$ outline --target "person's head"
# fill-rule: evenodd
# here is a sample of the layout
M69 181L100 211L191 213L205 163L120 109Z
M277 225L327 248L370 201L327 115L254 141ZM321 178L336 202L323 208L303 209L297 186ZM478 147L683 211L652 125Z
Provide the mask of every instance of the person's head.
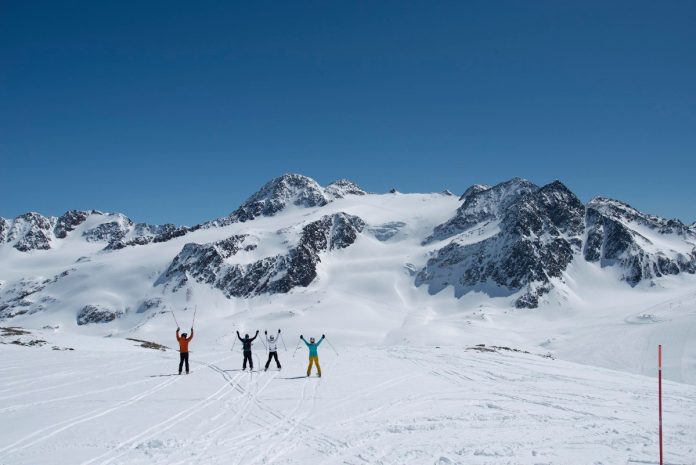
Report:
M249 333L245 334L245 338L249 338L249 334L247 334Z
M310 337L310 343L315 343L315 339L314 337Z
M271 335L270 334L269 339L272 343L275 339L275 336Z
M187 337L187 333L182 333L182 337L186 338Z

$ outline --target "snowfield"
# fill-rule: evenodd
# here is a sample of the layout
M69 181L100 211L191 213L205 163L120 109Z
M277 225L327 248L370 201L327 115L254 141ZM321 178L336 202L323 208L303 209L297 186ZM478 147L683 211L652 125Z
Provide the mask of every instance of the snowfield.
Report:
M133 341L36 333L61 345L71 342L76 350L66 351L1 345L0 415L2 419L0 462L5 465L208 464L557 464L561 465L657 463L657 379L490 347L439 346L420 347L386 346L369 348L338 345L338 357L325 342L319 347L323 378L304 378L307 350L302 346L293 359L294 344L280 354L283 371L242 372L238 344L234 352L222 348L201 350L192 340L192 374L176 376L178 353L141 348ZM696 386L665 381L664 424L667 463L696 464ZM262 346L255 343L255 361L266 358Z
M191 227L136 225L123 215L73 211L54 219L33 213L0 222L0 439L0 465L216 464L489 464L620 465L657 463L657 346L664 345L664 422L666 464L696 465L696 230L677 221L643 214L620 202L598 197L585 206L560 181L541 187L517 178L492 187L474 186L461 198L448 194L367 194L346 180L323 187L301 175L285 175L270 182L229 216ZM274 331L281 327L288 349L280 352L283 371L241 373L242 356L235 332ZM324 332L329 338L319 349L324 378L306 378L307 348L295 349L300 334L318 337ZM195 336L190 346L193 374L179 376L175 327L188 331L196 314ZM254 345L256 369L266 360L260 339Z

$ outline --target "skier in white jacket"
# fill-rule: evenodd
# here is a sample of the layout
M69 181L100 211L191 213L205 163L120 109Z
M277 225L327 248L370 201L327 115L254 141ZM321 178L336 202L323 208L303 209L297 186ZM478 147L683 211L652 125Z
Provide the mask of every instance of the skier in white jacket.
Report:
M272 359L275 359L275 361L279 370L282 368L278 358L277 351L277 342L281 331L282 330L278 329L278 334L276 335L271 334L270 337L267 333L267 331L263 331L266 337L266 341L268 350L268 359L265 365L265 371L267 371Z

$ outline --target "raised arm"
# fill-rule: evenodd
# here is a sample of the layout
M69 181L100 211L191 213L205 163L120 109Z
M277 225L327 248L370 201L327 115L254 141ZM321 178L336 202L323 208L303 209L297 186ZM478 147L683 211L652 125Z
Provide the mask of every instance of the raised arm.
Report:
M180 340L180 328L177 328L176 333L176 339L179 340Z
M325 338L325 335L322 335L322 336L316 344L317 348Z
M243 340L240 335L238 330L237 332L237 336L239 340L243 342Z
M254 337L249 340L252 341L256 339L258 337L259 331L257 330Z
M193 339L194 334L194 330L195 329L191 328L191 332L189 338L188 336L187 340L190 341Z

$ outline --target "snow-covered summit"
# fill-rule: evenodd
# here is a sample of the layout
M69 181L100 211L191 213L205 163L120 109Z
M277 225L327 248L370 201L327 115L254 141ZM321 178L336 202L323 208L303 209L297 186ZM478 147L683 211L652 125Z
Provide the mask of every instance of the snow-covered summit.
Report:
M6 241L12 243L14 248L20 251L25 252L32 250L44 250L49 249L52 237L52 230L56 222L56 218L46 217L35 212L29 212L15 218L9 226Z
M587 261L599 263L603 266L619 266L623 271L623 279L633 286L644 280L682 273L696 273L696 233L677 219L666 219L656 216L642 213L625 203L612 199L596 197L587 204L587 238L584 250L584 256Z
M331 182L324 190L325 192L330 198L336 199L343 198L349 195L366 195L366 192L353 182L349 180L345 179L342 179Z
M615 220L631 222L645 226L651 229L657 230L661 233L665 233L688 234L689 227L677 219L667 219L654 215L644 213L639 211L628 204L617 200L604 197L594 197L587 205L588 209L592 209L596 211L600 214Z
M491 186L484 184L474 184L466 189L464 193L460 196L459 200L461 201L465 201L470 195L479 193L483 191L487 190L491 188Z
M539 188L525 180L517 178L489 188L476 185L465 193L463 203L452 218L436 227L423 245L446 241L417 275L416 285L427 284L430 293L437 293L451 285L459 296L472 291L481 291L490 295L516 295L515 306L520 307L538 307L541 296L554 288L553 279L560 280L573 260L583 260L617 270L621 278L633 287L642 281L682 273L696 274L696 238L694 231L679 221L642 213L622 202L600 197L594 199L585 206L560 180Z
M288 173L271 180L264 185L228 216L205 223L203 227L208 228L228 225L238 222L250 221L258 217L267 217L275 215L289 207L300 208L313 208L322 207L335 200L344 198L350 195L363 195L367 193L353 182L345 179L336 180L324 188L312 178L299 174Z
M100 244L106 251L137 245L143 245L153 242L162 242L185 234L198 228L181 227L170 224L160 225L153 225L142 223L136 224L123 213L108 213L97 210L80 211L70 210L59 217L47 217L35 212L25 213L12 220L0 219L0 245L7 244L21 252L50 250L67 239L75 236L86 242Z
M551 278L558 278L579 251L582 242L584 206L568 188L557 181L534 191L532 184L522 180L515 180L472 195L454 219L462 230L477 229L474 234L463 234L438 251L417 276L416 285L427 284L431 293L436 293L450 285L455 286L455 295L461 296L468 292L478 290L494 295L513 295L524 288L524 293L515 300L516 307L537 307L540 296L551 291Z
M532 183L522 178L514 178L490 188L484 185L475 185L466 190L460 199L464 202L457 210L456 215L446 222L436 227L431 235L425 239L424 244L444 240L462 232L471 227L482 222L500 220L506 209L511 204L523 194L535 191L538 187Z
M295 174L285 174L268 182L257 192L251 196L236 210L229 217L242 222L251 220L259 216L272 216L289 205L305 208L325 206L330 200L320 185L314 180L306 176Z

